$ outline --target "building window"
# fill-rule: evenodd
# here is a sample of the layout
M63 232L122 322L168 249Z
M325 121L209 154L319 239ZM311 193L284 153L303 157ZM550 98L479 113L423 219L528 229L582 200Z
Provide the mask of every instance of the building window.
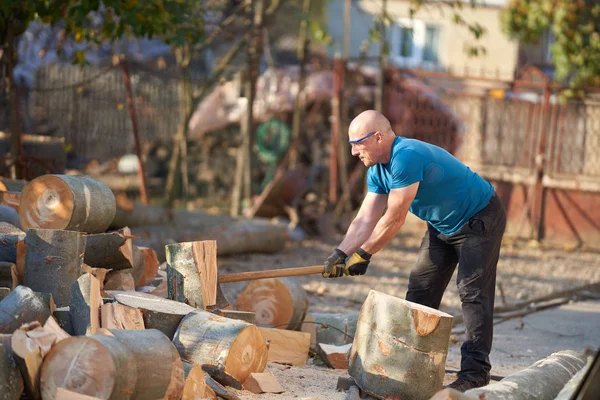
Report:
M398 20L393 26L391 30L391 50L390 59L396 65L408 67L434 67L439 64L442 35L441 27L421 21L413 20Z

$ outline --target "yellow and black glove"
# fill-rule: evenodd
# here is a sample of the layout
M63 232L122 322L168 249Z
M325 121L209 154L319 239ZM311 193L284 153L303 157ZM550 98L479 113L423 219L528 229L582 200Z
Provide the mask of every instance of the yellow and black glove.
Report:
M337 248L336 248L332 254L325 260L325 271L321 274L325 278L335 278L340 277L344 274L345 268L345 261L347 256L344 252Z
M350 256L346 262L344 273L351 276L360 275L364 275L367 271L368 266L372 255L365 251L360 247L355 253Z

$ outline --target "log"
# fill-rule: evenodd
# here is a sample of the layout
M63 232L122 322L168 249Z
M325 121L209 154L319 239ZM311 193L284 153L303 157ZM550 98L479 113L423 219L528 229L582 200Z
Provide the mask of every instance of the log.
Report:
M240 382L244 382L252 372L262 372L266 365L268 357L266 342L262 335L256 326L237 320L233 320L222 317L200 310L196 310L185 317L181 322L174 337L173 342L183 359L197 366L201 366L205 364L216 366Z
M0 191L0 204L11 208L16 211L18 216L21 193L12 191ZM20 220L19 223L20 226Z
M336 345L342 345L352 343L356 329L358 317L358 313L341 314L337 313L314 312L312 313L308 312L303 322L301 330L311 334L311 348L316 349L316 343L322 343Z
M21 192L28 182L25 180L16 180L0 177L0 190L2 191Z
M3 261L13 263L17 263L17 244L19 240L25 238L25 233L16 227L11 224L4 222L0 222L0 261Z
M399 396L405 399L427 399L441 389L445 373L445 365L453 319L449 314L379 292L371 289L361 309L349 361L348 374L353 377L361 390L379 398Z
M19 285L16 266L15 264L8 262L0 261L0 287L10 288L11 290L15 288Z
M92 234L87 236L87 243L85 249L85 253L84 262L92 267L110 269L113 271L128 269L134 267L134 258L131 232L128 228L124 228L118 231L106 233Z
M18 212L11 207L4 205L0 204L0 221L13 225L17 227L21 227L20 219Z
M475 398L484 398L488 400L517 400L537 398L542 399L554 399L573 376L585 366L587 360L582 353L568 350L554 353L523 370L506 377L499 382L475 389L467 390L465 395Z
M23 379L15 361L13 354L11 341L12 335L4 334L0 334L0 400L19 400L24 389Z
M102 298L100 288L100 284L97 278L90 273L84 273L72 286L70 296L70 303L69 307L73 332L76 336L94 334L100 326L100 307L102 304Z
M189 305L155 296L151 294L135 292L124 292L115 294L115 300L120 304L140 310L143 316L144 325L146 329L156 329L160 331L172 340L178 327L184 317L196 309Z
M305 317L308 304L308 298L306 293L300 284L292 278L274 278L251 281L240 293L237 298L234 308L244 311L256 312L256 322L260 324L294 330L299 330Z
M347 369L348 367L347 359L352 346L352 344L340 345L333 345L321 343L317 343L317 352L321 358L324 363L331 368L336 369Z
M1 301L5 298L10 294L11 290L10 288L2 287L0 287L0 301Z
M60 229L91 233L100 233L105 231L113 220L116 208L114 195L106 185L92 178L86 176L44 175L36 178L26 185L22 192L19 213L23 229L33 228Z
M281 393L285 392L285 390L278 381L276 377L271 373L251 373L247 380L244 383L244 389L256 394L269 393Z
M132 275L129 271L116 271L108 273L104 284L104 290L123 291L135 291L135 283L134 279Z
M16 330L23 324L35 321L43 324L51 314L51 306L42 294L36 293L29 288L24 286L17 286L9 295L0 302L0 333L12 333Z
M70 307L61 307L56 309L52 314L54 318L60 327L69 335L73 335L73 328L71 318Z
M99 398L91 396L84 395L80 393L75 392L62 388L58 388L56 392L55 400L100 400Z
M575 398L575 392L581 397L583 397L585 393L598 393L598 387L600 384L597 379L600 359L598 354L595 355L596 361L593 356L589 356L586 365L567 382L558 394L554 400L570 400ZM597 388L593 388L594 384Z
M25 259L26 255L25 234L23 237L18 239L16 243L16 263L15 261L17 271L17 275L19 284L24 284L24 279Z
M115 329L136 330L145 329L143 317L141 310L123 305L115 302L111 303L101 305L101 327L108 329Z
M51 315L46 321L43 326L43 330L54 334L56 338L56 343L57 343L68 338L72 336L64 330L59 324L53 316Z
M77 393L102 399L126 400L130 399L137 381L137 367L133 355L129 349L119 341L111 337L101 337L96 335L92 337L75 336L62 341L56 345L45 358L40 377L40 385L42 398L52 400L58 397L58 389L63 388Z
M35 291L47 293L52 293L55 302L58 307L69 305L69 301L71 288L81 274L82 265L86 246L86 237L79 232L47 229L29 229L25 238L25 245L26 249L24 275L24 285Z
M239 320L244 321L251 324L256 324L256 314L253 312L242 311L236 310L230 310L216 309L218 310L210 311L217 315L231 319L235 319Z
M189 304L194 307L203 308L216 304L217 272L217 246L216 241L200 241L166 245L167 272L168 298Z
M153 282L156 277L160 263L158 259L156 251L154 249L147 247L138 247L142 257L141 262L134 265L133 275L136 282L135 287L141 287L149 285Z
M113 220L110 225L111 228L118 229L126 227L150 226L168 224L173 220L173 210L167 208L146 206L138 203L135 203L132 210L129 206L128 209L116 208L115 214Z
M124 344L132 353L135 359L137 367L137 375L144 378L138 380L131 400L156 400L160 399L171 400L180 400L183 391L184 375L182 361L173 343L161 332L155 329L133 331L123 330L109 330L112 335Z
M183 392L181 400L192 400L203 399L216 400L217 398L216 393L207 384L205 378L205 372L200 367L194 366L184 361L183 366L185 379Z
M280 329L259 327L260 331L269 344L268 353L268 361L283 364L287 364L295 366L305 366L307 361L310 347L310 335L304 332L300 332Z

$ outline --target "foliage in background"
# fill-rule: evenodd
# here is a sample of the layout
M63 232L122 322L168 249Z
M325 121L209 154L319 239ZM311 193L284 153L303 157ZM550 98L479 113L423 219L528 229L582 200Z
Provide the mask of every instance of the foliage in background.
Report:
M503 28L510 37L534 43L539 40L549 28L554 35L555 40L552 46L552 52L556 81L563 83L567 81L570 88L566 95L572 95L581 94L581 88L588 86L600 87L600 3L596 0L512 0L503 12L502 17Z

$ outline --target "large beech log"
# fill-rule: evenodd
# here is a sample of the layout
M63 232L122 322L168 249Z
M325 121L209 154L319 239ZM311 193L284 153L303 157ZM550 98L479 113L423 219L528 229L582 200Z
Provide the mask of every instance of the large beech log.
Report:
M207 384L205 374L201 367L194 366L184 361L183 365L185 376L185 382L181 400L192 400L203 399L216 400L217 398L216 393Z
M25 180L16 180L0 177L0 190L5 191L20 192L26 186L28 182Z
M131 398L136 384L138 375L136 361L132 353L124 344L112 337L99 338L98 335L93 337L86 337L76 336L62 341L53 347L45 359L42 367L40 383L42 398L46 400L52 400L56 398L58 388L64 388L74 392L107 400L127 400Z
M237 298L235 305L236 309L244 311L251 311L256 313L256 323L293 330L296 330L300 328L304 319L308 305L308 297L302 286L298 282L292 278L272 278L252 281L241 291Z
M92 233L104 232L113 220L116 208L114 195L108 187L99 181L86 176L48 175L43 175L31 181L22 191L19 213L23 229L32 228L61 229Z
M4 334L0 334L0 400L17 400L20 398L24 388L23 380L20 372L18 369L13 355L11 341L12 335Z
M189 304L194 307L205 308L216 303L217 276L217 245L215 241L201 241L199 242L190 242L167 245L166 249L168 285L168 298Z
M180 400L184 384L184 374L182 362L177 350L171 341L160 331L152 329L144 330L109 330L110 334L123 343L132 353L136 361L138 377L142 377L137 382L132 400L156 400L160 399L171 400Z
M51 314L51 306L48 302L48 298L41 294L34 292L30 288L23 286L17 286L9 295L0 302L0 333L11 333L18 329L23 324L35 321L43 324Z
M262 372L267 364L268 352L265 340L256 326L237 320L233 320L222 317L200 310L196 310L185 317L180 324L173 341L183 360L187 361L195 365L200 366L207 364L216 366L240 382L244 382L251 372Z
M586 357L581 353L568 350L555 353L535 363L526 369L510 375L498 382L479 388L466 391L465 395L478 399L483 398L487 400L523 400L536 398L541 399L554 399L571 378L586 365Z
M6 222L0 222L0 261L3 261L12 263L16 263L17 259L17 244L19 240L25 238L25 233L18 228L13 225Z
M13 289L19 284L18 279L16 265L12 263L8 262L0 261L0 287L4 287L8 288Z
M84 262L92 267L110 269L114 271L132 268L134 265L133 245L131 239L131 232L128 228L124 228L118 231L106 233L92 234L87 236L87 242L85 252Z
M166 299L151 294L135 292L116 293L114 297L117 302L123 305L141 310L143 317L144 325L146 329L157 329L166 335L169 339L173 339L176 331L180 323L185 316L196 309L186 304Z
M25 257L24 284L37 292L52 293L55 302L58 307L69 305L71 287L81 274L81 271L86 243L86 237L81 232L45 229L29 229L25 238L26 253Z
M434 309L406 301L371 289L361 309L349 361L349 373L363 391L379 398L398 397L409 400L414 399L428 399L441 388L445 372L445 364L452 325L452 316Z
M70 294L70 304L69 308L71 316L71 322L74 335L87 335L95 333L100 325L100 309L102 302L100 283L96 277L90 273L86 273L79 278L72 286Z
M316 349L316 344L320 343L336 345L342 345L352 343L356 329L358 317L358 313L341 314L337 313L313 312L308 312L304 319L301 330L311 334L311 348Z

